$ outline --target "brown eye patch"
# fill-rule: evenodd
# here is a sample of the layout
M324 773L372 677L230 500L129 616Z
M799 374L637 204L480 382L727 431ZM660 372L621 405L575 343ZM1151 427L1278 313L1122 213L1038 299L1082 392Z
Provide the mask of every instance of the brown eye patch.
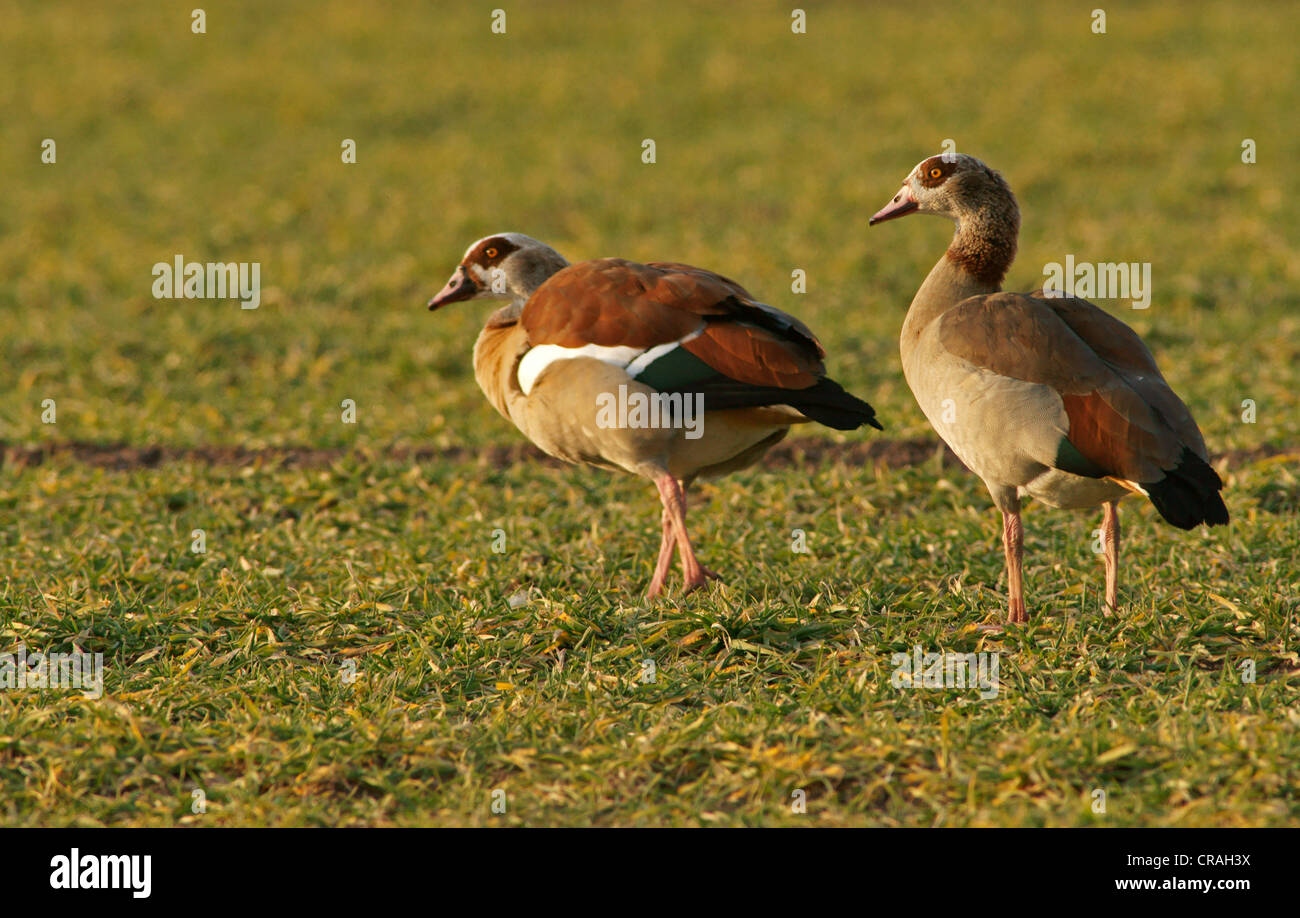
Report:
M920 176L922 187L931 188L939 186L955 171L956 163L944 161L941 155L931 157L920 166Z
M466 259L466 262L485 266L489 266L500 261L518 249L517 245L502 237L494 237L483 241Z

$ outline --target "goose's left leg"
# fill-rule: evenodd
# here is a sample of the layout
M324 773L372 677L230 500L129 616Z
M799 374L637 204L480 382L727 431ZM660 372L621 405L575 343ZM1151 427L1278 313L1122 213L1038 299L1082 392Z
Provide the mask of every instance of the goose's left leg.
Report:
M1104 514L1102 531L1106 581L1105 604L1110 611L1116 611L1118 600L1118 574L1120 539L1120 527L1118 513L1118 501L1109 501L1104 506Z
M1012 624L1023 624L1028 620L1024 597L1023 576L1023 528L1018 504L1013 510L1003 512L1003 542L1008 585L1008 621Z
M670 567L676 540L672 523L666 506L662 513L662 533L661 544L656 565L653 576L645 595L647 601L656 598L662 591L663 585Z
M670 521L679 553L684 579L684 593L688 593L707 584L711 572L707 572L698 561L686 530L685 521L685 492L680 482L670 474L665 473L655 479L666 514Z

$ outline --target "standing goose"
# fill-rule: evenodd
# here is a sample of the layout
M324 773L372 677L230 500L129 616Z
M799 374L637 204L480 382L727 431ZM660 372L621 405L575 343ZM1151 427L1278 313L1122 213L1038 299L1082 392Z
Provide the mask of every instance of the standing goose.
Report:
M510 301L490 316L473 349L476 381L494 407L544 452L567 462L621 470L653 480L663 503L661 547L646 598L659 595L677 547L687 593L718 577L698 562L685 527L686 492L693 479L719 475L752 465L794 425L814 421L842 431L877 424L873 409L825 376L823 349L811 331L794 317L757 301L732 280L705 270L677 263L640 264L610 257L571 265L550 247L520 233L501 233L472 243L447 285L427 303L431 311L462 299L496 298Z
M1208 465L1205 443L1190 412L1162 377L1149 350L1130 327L1085 300L1037 291L1027 294L998 292L1016 251L1020 215L1016 199L1002 176L969 155L947 154L930 157L916 166L892 201L869 219L869 226L914 212L944 215L957 223L953 241L915 294L902 328L901 349L904 375L925 416L962 461L982 478L1002 515L1011 623L1026 621L1022 574L1023 535L1019 501L1025 494L1066 510L1104 505L1103 529L1107 606L1117 607L1119 534L1118 501L1131 492L1148 497L1163 518L1181 529L1228 523L1220 476Z

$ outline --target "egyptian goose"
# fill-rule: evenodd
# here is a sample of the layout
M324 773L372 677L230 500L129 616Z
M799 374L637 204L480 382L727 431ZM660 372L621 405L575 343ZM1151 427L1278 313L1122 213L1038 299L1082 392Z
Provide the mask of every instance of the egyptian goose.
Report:
M652 480L663 503L661 547L646 598L660 594L677 546L687 593L718 577L698 562L685 526L686 492L694 478L718 475L752 465L794 425L814 421L843 431L869 424L879 429L872 407L825 376L822 347L811 331L796 318L757 301L735 281L705 270L677 263L640 264L608 257L571 265L553 249L523 234L502 232L472 243L447 285L427 303L431 311L463 299L496 298L510 301L490 316L474 347L475 377L491 404L545 453L568 462L623 470Z
M1026 621L1022 574L1023 535L1019 500L1027 494L1060 509L1104 506L1103 531L1107 607L1118 606L1119 499L1133 492L1147 497L1165 520L1182 529L1228 523L1220 477L1208 464L1205 444L1191 413L1163 379L1149 350L1130 327L1087 301L1040 290L1026 294L998 292L1018 246L1019 208L1004 178L970 155L946 154L928 157L913 169L892 201L869 219L869 226L914 212L947 216L957 223L953 241L917 291L901 330L903 374L925 415L961 460L983 480L1002 515L1011 623Z

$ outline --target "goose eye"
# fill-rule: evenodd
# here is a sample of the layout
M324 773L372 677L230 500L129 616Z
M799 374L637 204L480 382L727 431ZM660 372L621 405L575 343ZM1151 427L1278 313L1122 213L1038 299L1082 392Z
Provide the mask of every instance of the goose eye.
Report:
M929 178L938 178L942 175L942 170L938 167L932 167L929 171Z
M494 247L490 247L485 250L485 254L487 258L491 259L497 257L497 249Z

